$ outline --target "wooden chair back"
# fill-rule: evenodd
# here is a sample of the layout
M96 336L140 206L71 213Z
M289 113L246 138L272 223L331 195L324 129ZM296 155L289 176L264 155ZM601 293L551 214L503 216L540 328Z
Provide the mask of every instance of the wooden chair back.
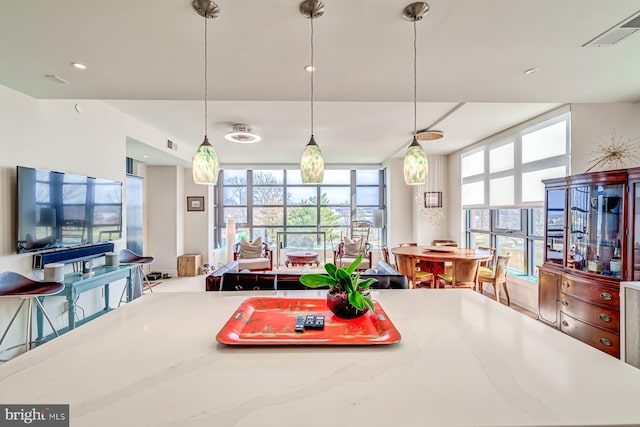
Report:
M488 268L492 270L495 268L496 256L495 258L496 250L497 249L490 247L478 247L479 250L482 250L489 251L491 255L491 259L485 260L482 264L482 266Z
M417 246L417 243L413 242L408 242L410 243L401 243L400 242L399 247L404 247Z
M385 262L390 265L389 252L388 246L384 245L381 248L382 253L384 262Z
M476 288L478 279L479 266L480 262L479 260L459 260L454 263L452 270L452 287Z
M506 282L507 268L512 254L509 252L504 255L501 255L497 257L496 267L495 272L495 279L496 283L502 283Z
M362 237L362 242L368 242L371 226L371 222L366 220L353 220L351 226L351 239L356 240Z

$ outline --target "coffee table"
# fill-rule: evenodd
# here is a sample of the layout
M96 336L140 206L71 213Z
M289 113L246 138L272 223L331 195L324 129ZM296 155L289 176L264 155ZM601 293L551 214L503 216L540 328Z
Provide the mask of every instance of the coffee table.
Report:
M318 252L304 251L291 251L286 254L286 259L285 264L288 268L290 264L292 266L303 265L314 265L319 266Z

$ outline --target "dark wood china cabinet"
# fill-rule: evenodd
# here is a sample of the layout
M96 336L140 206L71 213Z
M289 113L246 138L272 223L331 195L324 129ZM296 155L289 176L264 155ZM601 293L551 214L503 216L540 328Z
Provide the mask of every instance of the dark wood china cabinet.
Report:
M620 281L640 280L640 230L636 230L635 224L640 225L640 168L589 173L543 181L546 189L545 206L545 252L543 265L539 267L539 320L575 338L616 357L620 357L620 306L619 295Z

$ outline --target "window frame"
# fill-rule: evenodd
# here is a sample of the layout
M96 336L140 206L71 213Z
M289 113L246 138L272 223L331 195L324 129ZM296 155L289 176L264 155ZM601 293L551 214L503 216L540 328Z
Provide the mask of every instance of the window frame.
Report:
M228 168L233 171L246 170L246 184L224 184L224 177L225 169L220 170L218 183L214 188L213 206L214 210L213 221L214 248L224 247L222 242L225 237L223 230L226 226L226 219L224 213L226 208L245 208L247 213L247 222L236 222L237 229L247 229L249 236L252 240L256 237L254 230L259 229L278 229L284 231L325 231L329 229L349 229L354 220L363 219L357 217L361 207L367 210L384 210L383 220L386 220L386 168L376 169L378 173L378 184L357 184L357 169L341 169L349 172L349 184L329 184L307 185L298 183L288 184L288 168L282 169L278 168L270 169L261 168L252 169ZM254 209L262 207L275 208L283 207L283 224L273 225L254 225L253 216ZM276 205L266 205L254 203L253 191L255 187L283 188L283 203ZM289 209L303 207L316 208L316 219L315 224L303 225L289 224ZM349 201L345 204L330 203L325 205L321 203L322 188L349 188ZM313 188L315 192L316 204L289 203L287 195L287 188ZM332 225L322 224L322 208L349 210L347 224ZM226 205L224 198L224 190L228 187L245 187L247 192L246 205ZM283 184L254 184L254 171L270 171L283 171ZM378 188L378 203L373 205L369 204L357 204L357 192L358 188ZM379 228L373 228L374 221L372 217L372 232L370 242L378 240L380 246L386 244L386 222ZM282 238L286 247L287 235ZM326 242L330 242L329 235Z

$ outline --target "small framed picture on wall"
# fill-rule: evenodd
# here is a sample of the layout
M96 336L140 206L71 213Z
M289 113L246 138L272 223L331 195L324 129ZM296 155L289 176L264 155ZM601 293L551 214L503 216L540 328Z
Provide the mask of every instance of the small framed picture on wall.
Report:
M188 196L187 199L187 211L203 211L205 210L204 205L204 196Z
M424 195L424 202L425 208L441 208L442 206L442 192L425 192Z

